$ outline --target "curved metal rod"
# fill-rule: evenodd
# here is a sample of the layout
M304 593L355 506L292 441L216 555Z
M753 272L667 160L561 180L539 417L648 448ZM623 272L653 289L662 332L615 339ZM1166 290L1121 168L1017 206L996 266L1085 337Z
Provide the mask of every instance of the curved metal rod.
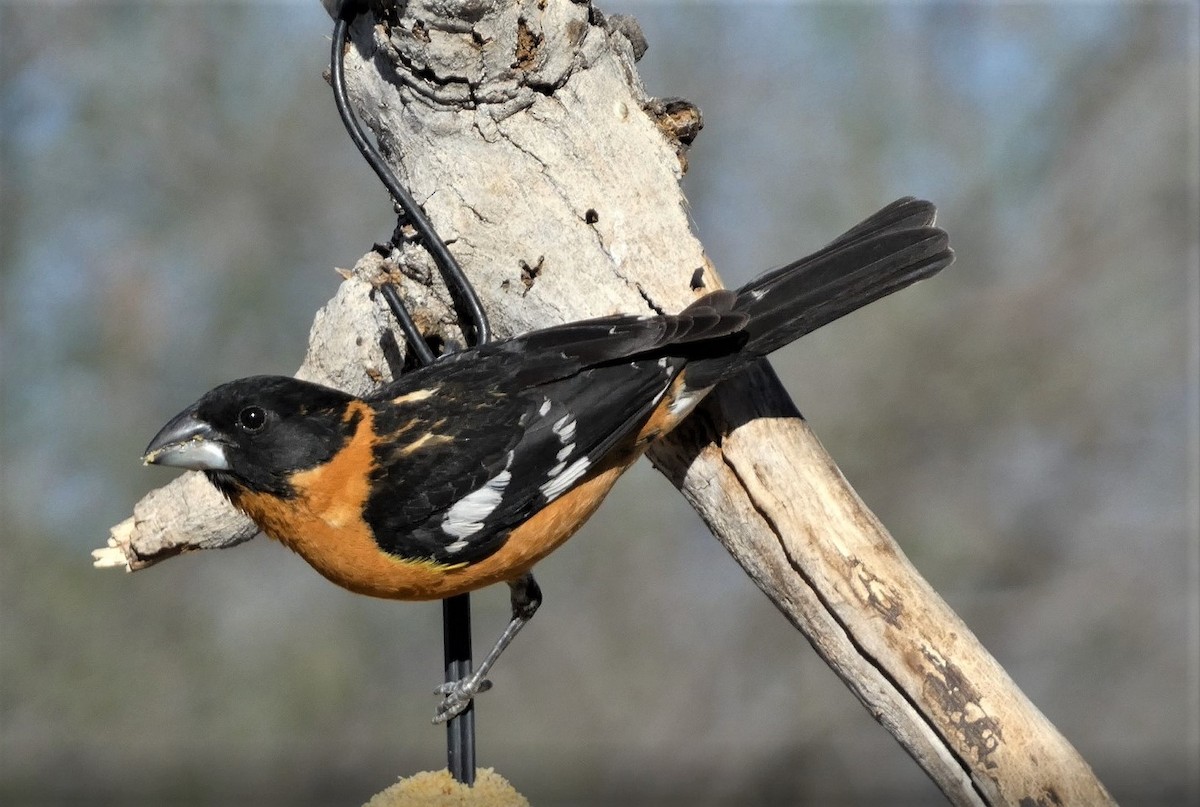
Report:
M389 280L381 285L379 289L393 314L396 318L410 346L416 354L419 362L423 366L433 363L437 358L420 332L403 302L394 283Z
M348 15L352 16L356 12L348 11L338 17L334 28L331 58L331 74L335 103L350 137L417 232L422 243L439 268L456 303L464 307L474 333L467 336L471 344L482 344L490 340L490 328L486 313L476 292L460 266L411 194L397 179L381 156L370 143L352 109L347 96L344 74L344 49L349 27Z

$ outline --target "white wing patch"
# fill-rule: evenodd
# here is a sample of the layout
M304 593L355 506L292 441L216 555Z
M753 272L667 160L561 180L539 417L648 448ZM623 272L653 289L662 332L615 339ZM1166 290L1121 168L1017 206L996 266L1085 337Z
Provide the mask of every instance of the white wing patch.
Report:
M562 443L565 444L572 442L576 428L576 421L569 412L560 418L553 424L552 429Z
M450 553L460 551L468 546L466 539L483 529L483 522L496 508L500 504L504 491L511 479L509 468L514 454L509 452L505 468L478 489L469 493L447 510L441 526L443 532L456 538L462 539L447 546L446 551Z
M581 478L591 465L588 457L584 456L567 465L561 462L550 470L550 480L539 487L548 502L552 501L563 494L577 481Z
M422 401L432 397L439 392L441 386L435 386L431 388L419 389L405 394L391 400L391 403L397 405Z

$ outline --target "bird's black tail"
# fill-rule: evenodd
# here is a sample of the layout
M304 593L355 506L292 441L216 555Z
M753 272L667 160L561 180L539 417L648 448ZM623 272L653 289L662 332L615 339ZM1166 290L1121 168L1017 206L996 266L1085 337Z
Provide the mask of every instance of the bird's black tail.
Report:
M740 330L746 340L736 354L694 361L689 367L689 386L703 387L736 373L749 360L769 353L842 316L940 271L951 263L954 257L946 233L934 225L936 210L931 202L906 197L890 204L814 254L763 275L733 293L723 292L718 306L731 305L731 312L742 313L748 318ZM697 301L696 307L711 306L719 299L715 295Z

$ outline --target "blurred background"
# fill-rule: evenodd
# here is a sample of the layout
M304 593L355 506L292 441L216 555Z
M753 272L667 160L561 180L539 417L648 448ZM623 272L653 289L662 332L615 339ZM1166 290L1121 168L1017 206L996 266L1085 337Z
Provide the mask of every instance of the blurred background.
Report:
M775 367L847 476L935 586L1126 806L1198 804L1198 241L1197 6L1191 2L790 4L620 2L600 8L638 16L651 45L639 67L650 94L690 98L706 116L685 183L697 232L730 285L812 250L898 195L935 199L960 257L950 272L816 333L778 355ZM317 0L263 3L0 3L0 279L3 283L0 544L0 802L7 804L359 804L399 776L444 765L444 731L429 724L440 667L440 606L369 601L328 585L292 554L261 538L234 549L179 558L134 575L92 570L89 554L143 493L171 476L139 465L138 454L163 421L215 383L249 373L292 373L301 361L312 314L336 289L335 266L349 266L393 227L388 200L343 133L323 78L330 22ZM641 465L582 533L538 568L547 605L500 664L478 709L480 762L507 775L534 804L938 804L939 793L741 572L660 476ZM489 644L508 615L506 591L476 595L476 642Z

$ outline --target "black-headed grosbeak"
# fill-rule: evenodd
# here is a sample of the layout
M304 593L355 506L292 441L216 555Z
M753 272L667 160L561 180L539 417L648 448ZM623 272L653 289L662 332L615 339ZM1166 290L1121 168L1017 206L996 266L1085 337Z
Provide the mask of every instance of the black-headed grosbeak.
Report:
M954 259L945 233L934 226L934 205L907 197L890 205L809 257L768 273L736 291L714 290L675 315L617 315L565 324L449 354L361 398L294 378L257 376L220 385L170 421L148 445L144 462L199 470L264 532L294 550L330 581L358 593L407 601L444 598L502 581L512 586L513 619L475 673L443 688L439 719L453 717L487 684L484 675L542 601L529 570L581 527L620 476L655 440L675 427L714 386L757 359L834 319L940 270Z

